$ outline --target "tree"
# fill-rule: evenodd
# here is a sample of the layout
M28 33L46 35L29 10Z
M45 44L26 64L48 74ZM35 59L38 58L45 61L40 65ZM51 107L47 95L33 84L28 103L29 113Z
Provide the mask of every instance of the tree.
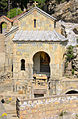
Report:
M46 0L34 0L35 3L35 1L38 2L38 7L42 8L45 4Z
M13 9L14 8L18 8L17 7L21 8L21 10L24 10L24 8L27 8L27 2L28 4L29 0L11 0L12 4Z
M58 3L65 2L65 1L69 2L71 0L54 0Z
M0 0L0 15L2 15L2 14L7 12L8 8L8 0Z
M73 46L69 46L67 49L67 52L65 54L66 58L65 56L66 59L65 64L65 73L66 71L66 70L69 66L70 64L72 73L74 76L74 69L72 63L72 62L75 57L73 51Z
M23 11L19 8L13 8L15 9L11 9L7 14L7 17L12 18L22 13Z
M69 46L67 49L66 57L66 61L69 62L73 61L71 60L74 59L75 55L74 57L73 49L73 46Z

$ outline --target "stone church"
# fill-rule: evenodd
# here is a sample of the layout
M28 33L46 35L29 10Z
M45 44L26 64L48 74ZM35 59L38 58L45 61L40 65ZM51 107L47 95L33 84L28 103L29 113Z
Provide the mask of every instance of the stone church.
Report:
M0 19L0 31L2 34L2 28L1 26L3 22L7 22L7 30L5 34L3 35L1 39L4 39L4 51L2 51L2 53L1 57L4 59L0 59L1 65L4 68L2 69L5 74L5 72L10 73L10 79L13 83L12 82L11 90L20 94L26 94L27 99L28 98L41 97L51 96L49 95L57 94L57 95L61 94L67 90L76 88L77 86L76 82L73 82L74 85L75 83L75 87L71 88L73 87L71 79L69 83L69 81L64 79L64 64L65 60L64 58L64 54L66 50L66 46L68 42L68 40L65 36L61 34L62 32L62 28L57 21L57 19L51 16L39 8L35 6L35 7L24 13L12 19L6 18L8 17L2 16Z

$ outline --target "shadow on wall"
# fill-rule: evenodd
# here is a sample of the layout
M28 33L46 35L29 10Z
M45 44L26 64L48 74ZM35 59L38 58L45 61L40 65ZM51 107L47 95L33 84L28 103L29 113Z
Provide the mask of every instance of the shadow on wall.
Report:
M71 91L66 92L66 94L78 94L78 91L74 90L69 90Z
M1 34L5 34L7 31L7 23L5 22L1 22L0 27L0 32Z

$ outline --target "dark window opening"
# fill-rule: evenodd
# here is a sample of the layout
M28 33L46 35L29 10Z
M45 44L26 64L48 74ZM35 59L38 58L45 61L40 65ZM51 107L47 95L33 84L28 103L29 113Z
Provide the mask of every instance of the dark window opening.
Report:
M12 73L13 71L13 63L12 65Z
M34 19L34 28L36 28L36 19Z
M49 68L50 59L48 55L49 54L43 53L41 53L40 58L40 72L50 72L50 66Z
M54 28L56 28L56 20L54 23Z
M25 70L25 60L23 58L21 61L21 70Z
M44 94L34 94L34 98L44 97Z
M3 103L5 103L5 100L3 99L0 101Z
M0 33L3 34L7 32L7 24L4 22L3 21L0 25Z
M65 94L78 94L78 91L72 90L70 91L69 91Z

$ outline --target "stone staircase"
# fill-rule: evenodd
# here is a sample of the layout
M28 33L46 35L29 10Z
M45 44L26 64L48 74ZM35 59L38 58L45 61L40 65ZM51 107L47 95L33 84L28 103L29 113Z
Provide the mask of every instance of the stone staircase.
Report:
M7 119L18 119L17 115L16 114L16 104L4 104L5 109L7 113ZM15 103L15 102L14 101L14 103Z

